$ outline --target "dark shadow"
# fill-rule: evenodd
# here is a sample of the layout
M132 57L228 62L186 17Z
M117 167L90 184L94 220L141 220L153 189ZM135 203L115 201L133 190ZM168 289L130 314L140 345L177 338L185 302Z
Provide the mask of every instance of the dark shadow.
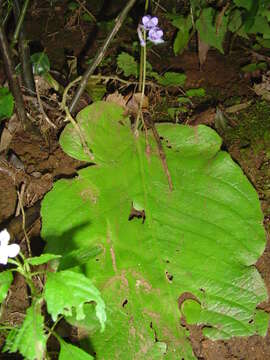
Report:
M60 236L54 236L54 235L47 237L47 243L51 245L49 247L49 251L55 254L62 255L67 253L77 248L73 242L73 238L74 238L76 233L83 228L87 227L92 222L89 220L73 227L67 231L65 232ZM57 242L57 249L51 244L56 244ZM46 245L45 247L45 252L47 252Z

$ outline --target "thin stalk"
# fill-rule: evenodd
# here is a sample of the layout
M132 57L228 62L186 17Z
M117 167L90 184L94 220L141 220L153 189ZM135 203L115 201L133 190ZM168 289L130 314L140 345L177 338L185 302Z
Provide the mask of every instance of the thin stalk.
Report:
M76 121L72 116L67 105L66 106L67 95L70 88L77 82L81 80L81 77L78 77L70 83L68 85L64 90L61 104L61 108L65 111L66 115L65 121L70 121L73 126L79 137L85 153L86 153L90 160L93 161L94 157L89 148L83 132L80 127Z
M30 125L26 115L23 98L20 89L17 77L12 59L7 39L2 25L0 25L0 49L4 63L5 70L8 79L9 87L14 97L16 106L16 110L18 117L21 122L23 126Z
M128 13L134 4L135 4L136 0L129 0L124 9L116 19L114 28L105 40L103 45L98 52L92 64L88 68L85 72L82 78L81 82L76 91L69 107L70 114L74 114L76 106L80 98L86 87L88 80L102 60L105 55L106 51L114 37L119 30L123 23Z
M21 10L19 18L17 22L15 31L13 37L11 45L11 47L12 49L18 40L19 35L21 30L22 24L23 24L26 13L29 3L30 0L25 0L25 1L23 5L22 10Z
M8 8L2 23L2 24L4 28L8 20L13 7L13 2L12 5L11 3L9 7L8 5Z
M143 75L144 59L144 49L145 48L141 47L140 58L140 65L139 82L139 86L138 88L139 92L142 92L143 80ZM146 0L145 3L145 13L149 12L148 11L149 4L149 0ZM144 40L146 44L146 38L144 35ZM145 36L145 32L144 30L144 34Z
M145 3L145 12L149 11L148 10L149 4L149 0L146 0Z
M142 62L141 60L142 66L141 65L142 71L142 77L141 96L140 101L139 108L136 119L134 131L136 135L138 132L139 125L139 121L142 116L142 110L144 98L145 91L146 77L146 57L147 53L146 42L146 33L147 32L143 31L144 40L145 42L145 46L142 47Z
M30 50L28 44L28 42L25 37L24 22L23 23L24 18L23 17L20 29L21 30L19 34L19 50L20 60L22 65L22 69L24 84L27 90L33 95L37 92L36 91L32 67L30 56ZM14 13L17 24L20 20L21 11L20 8L20 4L19 0L14 0Z
M95 23L97 23L97 19L95 17L87 8L80 0L76 0L77 2L82 8L89 16Z

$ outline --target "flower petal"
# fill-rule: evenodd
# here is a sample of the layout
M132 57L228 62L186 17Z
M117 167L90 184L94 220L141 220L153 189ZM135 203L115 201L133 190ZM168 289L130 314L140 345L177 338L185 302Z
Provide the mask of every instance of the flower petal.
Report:
M10 235L7 230L8 229L4 229L4 230L0 232L0 240L1 246L6 246L8 243L10 239Z
M151 20L151 16L149 15L145 15L144 17L143 15L142 21L143 25L145 25Z
M15 257L19 254L20 250L20 246L17 244L12 244L8 246L7 249L7 253L8 257L12 257L11 258Z
M8 260L8 258L7 254L3 253L1 254L0 255L0 264L6 265Z
M150 20L152 27L156 27L158 23L158 18L156 17L152 17L152 19Z

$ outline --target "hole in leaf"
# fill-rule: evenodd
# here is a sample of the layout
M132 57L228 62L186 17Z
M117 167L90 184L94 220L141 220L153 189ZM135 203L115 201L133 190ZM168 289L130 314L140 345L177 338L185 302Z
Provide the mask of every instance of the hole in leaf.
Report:
M247 322L250 324L252 324L254 320L255 319L252 319Z
M129 222L130 221L134 219L135 218L142 219L142 223L144 223L146 218L145 213L145 211L143 210L136 210L133 206L133 204L128 218Z
M150 328L153 330L155 338L155 342L158 342L159 341L157 337L156 331L153 325L152 320L150 323Z
M173 275L169 274L168 270L167 272L166 270L166 277L170 283L171 281L172 283L173 277Z
M126 299L125 299L122 304L123 309L128 303L128 300Z
M99 258L96 258L96 261L99 261Z

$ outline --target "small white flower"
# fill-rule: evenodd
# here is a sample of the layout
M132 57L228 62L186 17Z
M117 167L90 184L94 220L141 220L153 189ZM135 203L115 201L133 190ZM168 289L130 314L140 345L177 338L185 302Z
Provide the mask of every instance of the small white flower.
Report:
M9 257L11 258L15 257L19 254L20 250L20 246L16 244L14 244L8 245L10 238L10 236L7 230L6 229L0 232L0 264L6 265Z

